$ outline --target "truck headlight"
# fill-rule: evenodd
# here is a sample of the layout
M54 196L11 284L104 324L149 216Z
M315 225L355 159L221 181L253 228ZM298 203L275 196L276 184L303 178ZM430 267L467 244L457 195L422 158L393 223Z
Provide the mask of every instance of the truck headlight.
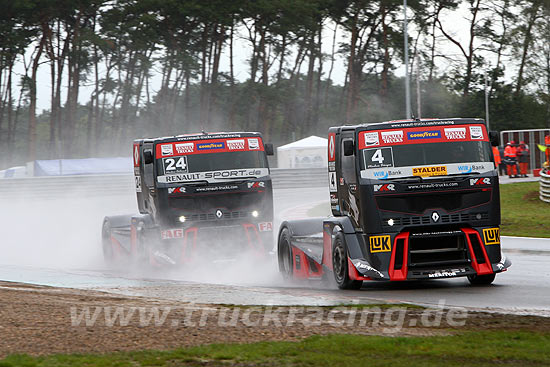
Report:
M255 218L259 216L259 212L255 210L253 211L251 212L253 213L251 213L254 218L255 216Z
M184 223L186 221L186 217L182 215L183 216L179 216L178 218L179 222Z
M393 219L389 219L387 222L389 226L393 226L394 224L394 220Z

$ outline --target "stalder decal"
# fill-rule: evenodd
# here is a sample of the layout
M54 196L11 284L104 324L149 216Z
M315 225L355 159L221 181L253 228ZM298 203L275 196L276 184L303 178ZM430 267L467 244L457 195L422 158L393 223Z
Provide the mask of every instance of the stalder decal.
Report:
M382 235L380 236L373 236L369 237L370 251L371 253L384 252L391 252L391 246L390 235Z
M483 234L485 245L491 245L500 244L500 232L499 228L486 228L488 229L483 229Z
M447 167L445 166L433 166L429 167L417 167L413 168L413 175L415 176L428 177L436 176L447 175Z

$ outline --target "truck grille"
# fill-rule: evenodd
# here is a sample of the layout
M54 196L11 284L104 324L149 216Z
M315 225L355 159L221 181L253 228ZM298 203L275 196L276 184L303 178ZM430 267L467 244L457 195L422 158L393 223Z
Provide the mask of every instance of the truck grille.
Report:
M383 229L389 229L394 228L397 226L425 225L431 223L430 216L408 216L406 217L396 216L394 217L387 217L383 219L382 223ZM480 212L478 213L469 213L449 214L445 214L441 215L441 220L436 224L446 223L444 224L455 223L462 223L489 220L489 212ZM388 222L389 219L393 219L393 226L389 226Z
M470 261L468 255L467 244L465 236L462 231L445 231L441 232L417 233L410 234L409 242L409 267L426 267L468 264Z
M231 212L227 211L223 211L222 210L223 214L221 218L217 218L214 213L208 213L194 214L187 216L188 220L193 221L207 221L226 220L246 218L250 216L250 212L240 211L235 211Z
M413 214L423 214L427 209L440 208L448 212L456 211L478 206L487 203L491 200L492 194L492 190L481 191L458 191L447 193L409 195L388 195L375 197L376 203L380 210L387 211L401 212Z

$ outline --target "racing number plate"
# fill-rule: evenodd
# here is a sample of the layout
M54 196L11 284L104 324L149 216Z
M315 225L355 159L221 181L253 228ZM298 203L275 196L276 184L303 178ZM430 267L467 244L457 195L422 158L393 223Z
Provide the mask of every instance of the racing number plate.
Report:
M188 171L187 158L186 156L179 156L181 157L177 157L163 158L163 162L164 172L165 174L174 173L187 173Z
M392 147L387 147L383 148L364 149L364 157L366 168L367 169L386 167L394 167L393 158L393 154Z

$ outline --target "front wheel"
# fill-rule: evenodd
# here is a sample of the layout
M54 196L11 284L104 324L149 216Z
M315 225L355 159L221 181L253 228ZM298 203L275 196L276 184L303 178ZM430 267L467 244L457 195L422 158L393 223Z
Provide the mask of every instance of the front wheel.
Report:
M495 272L494 274L480 275L475 274L469 275L467 276L469 281L471 285L490 285L494 280L496 276Z
M332 258L333 266L333 270L334 278L338 288L343 289L360 289L363 282L358 280L353 280L349 278L348 265L348 254L346 242L344 237L342 233L338 233L335 238L333 244Z
M291 248L290 241L290 233L288 228L283 228L280 234L278 244L278 258L279 270L285 280L291 279L293 274L293 261Z

